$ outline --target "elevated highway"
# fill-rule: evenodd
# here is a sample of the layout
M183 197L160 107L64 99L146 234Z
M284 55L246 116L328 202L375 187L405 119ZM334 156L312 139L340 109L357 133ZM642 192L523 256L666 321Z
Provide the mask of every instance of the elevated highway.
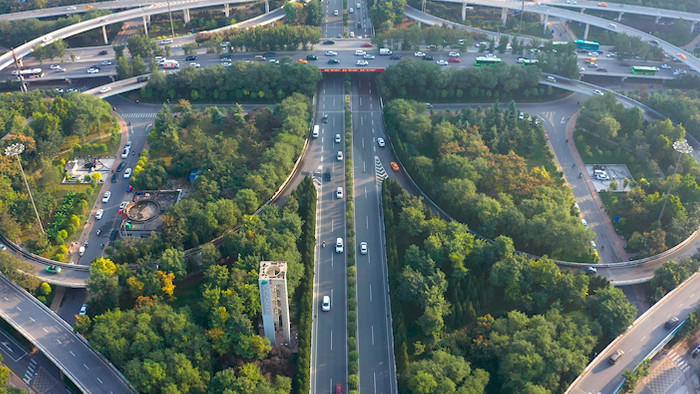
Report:
M591 1L583 0L572 3L568 3L564 0L539 0L540 4L545 4L553 6L575 9L580 9L581 11L590 10L614 12L618 13L617 20L620 20L622 15L627 14L631 14L655 17L656 18L663 18L685 20L696 22L700 21L700 14L696 13L673 10L634 5L609 2L604 2L605 6L601 6L599 1Z

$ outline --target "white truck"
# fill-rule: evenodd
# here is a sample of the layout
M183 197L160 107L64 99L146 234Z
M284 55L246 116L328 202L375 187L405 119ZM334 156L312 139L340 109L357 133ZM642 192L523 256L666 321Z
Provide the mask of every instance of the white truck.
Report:
M172 69L179 68L179 62L175 60L165 60L161 65L163 68L168 69Z
M379 54L383 56L387 56L392 55L393 52L390 49L386 48L380 48L379 53Z

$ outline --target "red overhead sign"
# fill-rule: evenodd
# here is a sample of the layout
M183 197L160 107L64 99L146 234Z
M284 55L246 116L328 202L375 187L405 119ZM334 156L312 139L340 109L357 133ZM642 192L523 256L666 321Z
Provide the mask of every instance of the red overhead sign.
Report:
M325 72L383 72L385 68L319 68L320 71Z

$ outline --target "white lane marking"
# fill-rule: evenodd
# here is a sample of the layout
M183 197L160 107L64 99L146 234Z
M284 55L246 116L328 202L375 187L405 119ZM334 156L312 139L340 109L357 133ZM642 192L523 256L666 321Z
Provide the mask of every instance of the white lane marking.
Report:
M373 347L375 345L374 334L374 328L372 324L371 329L372 343Z
M562 124L566 123L566 118L564 117L563 116L560 123Z
M74 352L71 351L73 350L69 351L69 355L70 354L75 357L77 357Z
M333 348L333 332L331 329L330 334L330 349L332 352Z
M372 290L372 286L370 283L369 288L369 297L371 302L373 301Z
M105 384L104 383L98 376L97 379L101 384Z
M366 216L366 227L368 230L369 226L369 218L370 217Z
M331 218L331 232L335 231L334 230L334 220L332 216Z
M33 322L35 322L35 319L31 317L28 318Z
M84 368L88 370L90 369L84 362L83 364Z
M3 299L7 302L9 302L9 299L7 297L3 297Z
M363 137L361 141L362 141L362 146L364 149L365 145L365 140Z
M42 328L47 334L49 332L46 328L42 327Z
M23 310L19 307L16 307L17 310L21 312Z

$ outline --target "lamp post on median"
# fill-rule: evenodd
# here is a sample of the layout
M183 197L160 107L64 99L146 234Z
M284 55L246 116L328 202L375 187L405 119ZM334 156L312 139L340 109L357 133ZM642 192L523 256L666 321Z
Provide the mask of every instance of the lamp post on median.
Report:
M23 178L29 194L30 199L32 203L34 211L42 233L44 233L43 225L42 224L29 186L24 172L21 163L20 155L24 150L24 145L20 143L16 143L9 146L5 148L5 155L10 156L15 156L17 159Z
M661 221L669 196L672 187L675 180L675 176L680 162L681 157L685 154L689 154L692 153L693 149L688 143L686 139L674 141L673 146L675 151L679 152L679 156L676 164L674 168L674 172L666 194L658 220Z

